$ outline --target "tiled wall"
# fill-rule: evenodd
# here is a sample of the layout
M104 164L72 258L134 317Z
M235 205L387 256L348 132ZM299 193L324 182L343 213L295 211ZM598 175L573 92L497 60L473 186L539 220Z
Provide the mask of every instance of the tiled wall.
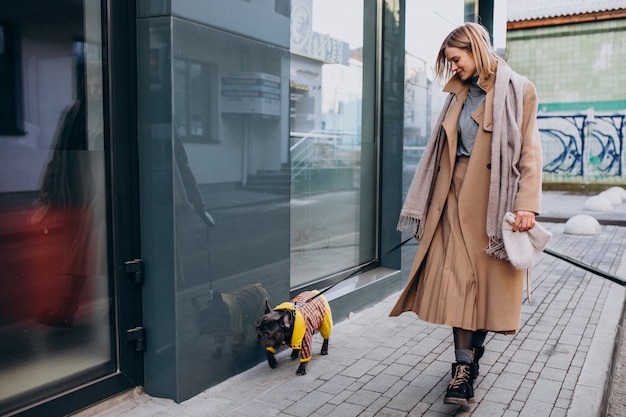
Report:
M626 108L626 72L624 68L626 61L626 19L527 29L507 32L507 61L514 70L528 77L538 87L540 110L549 111L572 110L583 110L593 107L596 111L613 110L621 110Z
M511 31L507 32L507 62L517 72L528 77L537 87L539 102L539 124L544 154L544 181L557 182L626 182L626 152L624 152L626 127L626 19L536 28Z

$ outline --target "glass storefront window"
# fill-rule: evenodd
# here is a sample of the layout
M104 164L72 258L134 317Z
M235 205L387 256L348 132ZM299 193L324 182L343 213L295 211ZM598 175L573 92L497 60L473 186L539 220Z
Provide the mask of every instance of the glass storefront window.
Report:
M376 169L372 138L362 138L363 124L362 99L365 88L375 88L363 85L363 26L364 3L359 0L293 0L291 13L290 112L290 161L291 165L290 234L290 266L291 288L297 288L357 266L375 258L374 250L364 252L360 241L375 241L375 222L371 219L362 219L363 213L375 212L376 196L374 183L362 181L363 175L370 176Z
M3 90L0 108L0 284L0 414L93 381L116 370L111 284L108 271L103 88L101 5L99 0L71 2L51 2L43 0L28 0L20 3L4 2L0 3L0 63L2 83L6 87L4 75L10 74L10 89Z
M446 96L442 91L443 85L434 75L435 64L440 45L449 32L458 26L464 24L464 11L471 2L459 0L433 4L426 1L415 1L407 2L406 17L406 37L404 131L403 173L403 199L405 197L425 146L431 134L432 125L436 121Z

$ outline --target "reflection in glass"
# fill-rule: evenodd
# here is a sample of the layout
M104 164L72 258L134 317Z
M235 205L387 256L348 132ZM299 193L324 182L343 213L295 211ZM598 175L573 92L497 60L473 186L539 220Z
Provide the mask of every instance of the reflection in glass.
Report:
M443 86L434 74L435 61L442 41L451 30L464 23L464 11L473 10L475 1L459 0L434 3L424 1L408 2L406 10L406 66L404 116L403 188L403 197L405 196L431 132L431 126L437 118L447 94L442 92Z
M2 169L0 187L0 273L2 277L0 292L0 412L61 392L114 371L115 367L112 345L109 277L107 269L106 218L102 77L99 1L77 2L71 7L52 7L49 2L31 0L16 7L4 1L0 7L0 13L14 30L12 59L5 61L19 76L15 78L19 100L15 101L22 127L20 132L0 132L0 158ZM43 9L49 21L64 24L42 26L38 18Z
M430 137L432 126L435 122L446 98L447 94L442 92L443 86L434 73L436 59L441 43L447 34L457 26L462 25L464 20L464 11L474 13L475 0L458 0L442 2L431 2L421 0L406 2L406 26L405 41L406 47L404 97L404 126L402 180L403 202L426 145ZM415 250L411 247L405 254L409 265ZM402 240L409 238L408 233Z
M255 324L264 311L266 299L277 304L288 288L289 227L288 142L288 51L271 43L231 34L209 25L175 17L172 28L174 150L174 202L176 273L176 305L178 341L177 358L185 375L177 388L184 399L258 361L265 355L256 341ZM228 9L237 4L239 16L266 13L268 26L289 28L283 8L259 9L259 2L225 2L219 6ZM167 102L168 88L151 88L151 102ZM169 68L168 53L162 53L160 65ZM239 20L220 24L240 24ZM162 119L155 119L154 124L164 123ZM165 40L168 33L159 34ZM284 44L289 38L286 30ZM278 29L271 34L280 35Z
M175 119L178 134L187 141L194 141L205 142L218 141L217 134L217 101L218 93L216 69L216 65L212 64L195 62L183 59L175 59L174 64L174 92L176 107Z
M363 146L373 138L362 138L363 56L363 2L356 0L338 2L330 0L293 0L292 5L290 89L291 223L291 288L298 287L374 259L375 253L361 253L360 244L361 239L374 240L374 220L362 222L361 213L367 211L362 202L373 207L376 203L374 188L362 187L361 170L375 171L376 167L372 160L363 160Z

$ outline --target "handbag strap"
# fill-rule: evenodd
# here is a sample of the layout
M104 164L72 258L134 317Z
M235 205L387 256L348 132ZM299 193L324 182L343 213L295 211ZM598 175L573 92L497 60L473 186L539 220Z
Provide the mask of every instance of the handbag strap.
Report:
M528 303L531 303L532 299L531 298L531 268L527 268L523 270L526 280L526 287L527 297Z

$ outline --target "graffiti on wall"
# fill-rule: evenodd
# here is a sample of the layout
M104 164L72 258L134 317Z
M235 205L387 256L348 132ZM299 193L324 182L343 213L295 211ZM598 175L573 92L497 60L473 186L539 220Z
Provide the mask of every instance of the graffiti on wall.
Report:
M575 180L594 181L624 181L626 159L624 149L624 134L626 130L626 114L622 113L602 114L595 113L579 114L538 114L538 124L541 137L544 160L543 172L544 180L559 181Z

